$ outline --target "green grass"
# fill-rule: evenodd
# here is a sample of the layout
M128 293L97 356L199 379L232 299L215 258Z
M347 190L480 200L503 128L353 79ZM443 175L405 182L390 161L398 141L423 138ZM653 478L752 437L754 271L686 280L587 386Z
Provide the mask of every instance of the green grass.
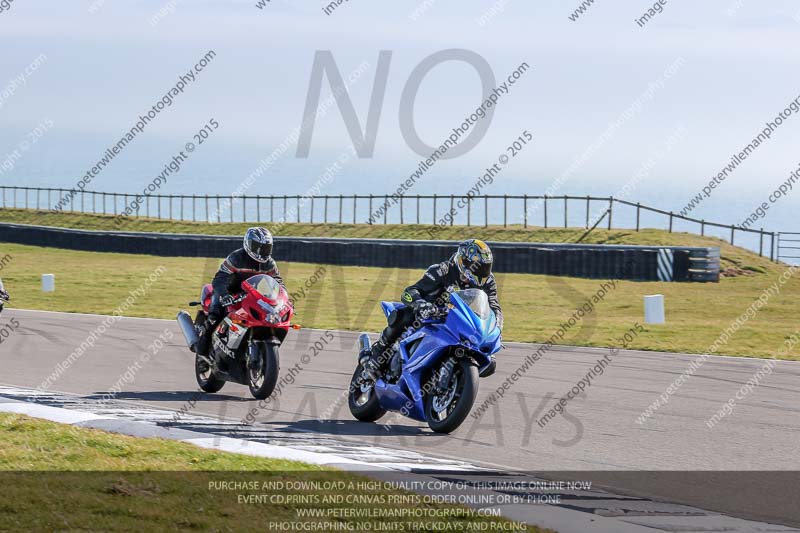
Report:
M239 502L238 495L259 494L286 494L290 492L263 485L288 481L362 483L370 481L364 477L300 463L267 459L201 449L190 444L160 439L142 439L49 422L0 412L0 478L3 482L5 498L0 498L0 529L7 531L159 531L169 530L234 531L269 530L268 522L319 523L321 519L299 518L296 511L302 508L355 509L381 509L378 503L273 503L245 504ZM461 523L491 522L489 518L465 517L463 508L411 500L389 505L393 508L445 509L455 517L447 519ZM372 490L290 491L300 495L379 495L387 499L391 496L411 494L385 485ZM258 481L259 489L221 490L210 482ZM367 530L376 519L342 518L332 520L354 525L356 531ZM442 520L411 519L415 523L433 527ZM543 531L531 526L527 531Z
M110 314L161 265L167 270L125 314L131 316L174 319L176 312L198 296L200 287L212 277L222 259L174 258L75 251L10 244L1 244L0 255L10 254L12 258L0 273L12 295L12 307L104 314ZM642 295L661 293L666 297L666 325L648 325L631 347L638 349L701 353L748 308L767 286L774 284L784 267L766 262L761 272L724 279L719 283L668 283L620 281L590 316L567 333L561 344L609 347L637 321L643 321ZM326 266L320 281L308 290L308 296L297 299L298 322L305 327L378 331L386 325L378 301L397 299L402 289L420 277L421 270ZM596 292L601 281L595 280L520 274L497 274L500 296L506 317L505 341L540 342L550 337L584 300ZM752 318L745 323L718 353L800 360L798 348L779 354L785 340L798 330L800 279L794 277ZM280 265L290 292L297 291L320 267L312 264L284 263ZM40 291L40 274L53 273L56 277L56 292L47 294Z
M114 224L112 216L17 209L0 209L0 222L41 225L92 230L115 230L172 233L229 235L242 235L251 223L232 223L212 224L201 222L185 222L140 218L129 218L121 227ZM645 229L641 231L595 229L583 242L589 244L666 245L683 246L717 246L721 249L723 269L731 267L759 272L774 266L770 261L741 248L730 245L721 239L685 233L671 233L663 230ZM296 223L277 225L265 223L267 227L274 228L276 235L330 237L418 239L430 240L430 225L416 225L318 224ZM581 228L548 228L532 227L524 228L520 225L512 225L506 228L500 226L480 227L448 226L436 231L434 235L436 240L460 240L472 236L488 241L524 242L576 242L585 231Z

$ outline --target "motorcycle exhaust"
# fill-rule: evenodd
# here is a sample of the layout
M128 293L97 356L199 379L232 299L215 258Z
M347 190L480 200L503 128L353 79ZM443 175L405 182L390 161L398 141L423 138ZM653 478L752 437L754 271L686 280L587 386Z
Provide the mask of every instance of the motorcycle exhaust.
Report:
M359 355L363 352L371 350L371 344L369 336L367 333L362 333L358 338Z
M194 323L190 315L185 311L180 311L176 318L186 340L187 344L190 348L198 342L199 338L198 334L195 328Z

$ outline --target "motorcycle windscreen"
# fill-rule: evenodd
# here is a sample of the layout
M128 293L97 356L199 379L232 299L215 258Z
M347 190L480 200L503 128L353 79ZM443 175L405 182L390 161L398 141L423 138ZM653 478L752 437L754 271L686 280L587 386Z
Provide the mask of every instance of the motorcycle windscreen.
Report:
M458 296L464 303L480 320L482 324L476 324L484 335L488 334L493 331L496 325L496 318L494 313L489 304L488 295L483 290L473 288L454 292L453 294Z
M277 302L280 295L280 284L273 278L267 275L262 274L253 276L247 279L245 283L251 286L254 290L260 294L270 302Z

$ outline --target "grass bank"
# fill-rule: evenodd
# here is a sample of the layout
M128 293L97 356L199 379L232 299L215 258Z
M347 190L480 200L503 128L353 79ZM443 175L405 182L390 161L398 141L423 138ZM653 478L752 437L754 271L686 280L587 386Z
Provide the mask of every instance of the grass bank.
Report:
M232 531L275 530L269 524L306 524L310 527L330 522L337 526L350 525L353 531L373 530L376 523L388 520L347 516L350 510L371 509L378 513L389 507L411 515L413 510L424 510L447 518L392 518L396 523L413 524L431 531L444 521L458 524L466 531L469 524L495 522L500 526L498 520L470 515L467 509L427 501L384 484L364 486L368 478L294 462L267 459L206 450L184 443L159 439L142 439L49 422L0 412L0 476L8 496L0 501L0 529L7 531L164 531L171 530ZM336 518L316 518L300 515L307 509L319 509ZM287 482L308 484L300 489L277 488ZM272 502L249 497L263 495L284 497ZM327 482L330 490L317 489ZM526 531L541 532L539 528L529 527ZM304 497L291 500L289 494ZM330 530L318 527L307 531Z
M165 271L127 311L126 315L174 319L176 312L198 296L201 285L210 280L220 263L220 258L166 258L149 256L83 252L0 243L0 256L12 256L0 273L12 297L11 307L72 312L110 314L160 266ZM659 293L665 295L667 324L647 325L631 347L636 349L702 353L753 304L765 289L775 284L785 267L768 263L761 270L707 284L617 281L616 288L607 292L591 313L569 330L560 343L602 347L619 344L616 340L643 318L642 295ZM397 299L403 288L420 277L420 270L330 266L295 263L280 264L290 292L295 292L299 323L306 327L378 331L386 325L378 301ZM597 293L602 281L521 274L497 274L500 296L506 317L505 341L542 342L551 336L585 301ZM789 279L756 315L744 321L718 353L772 358L798 328L796 317L800 314L800 276ZM42 272L56 275L56 292L44 294L39 287ZM800 360L797 346L781 358Z
M182 222L142 218L131 218L119 226L115 224L113 216L16 209L0 209L0 222L41 225L90 230L116 230L167 233L209 234L222 235L243 235L245 230L255 223L230 223L212 224L201 222ZM774 266L770 261L744 249L729 244L718 238L700 236L688 233L671 233L663 230L647 229L638 232L624 229L612 230L596 229L581 242L593 244L658 245L689 246L718 246L721 250L723 268L730 268L752 272L764 272ZM277 235L323 237L417 239L431 240L430 225L309 224L305 223L274 224L264 223L267 227L273 227ZM461 240L472 237L490 241L521 242L576 242L585 231L581 228L547 228L534 227L524 228L520 225L511 225L507 227L498 226L480 227L449 226L436 230L435 238L439 240Z

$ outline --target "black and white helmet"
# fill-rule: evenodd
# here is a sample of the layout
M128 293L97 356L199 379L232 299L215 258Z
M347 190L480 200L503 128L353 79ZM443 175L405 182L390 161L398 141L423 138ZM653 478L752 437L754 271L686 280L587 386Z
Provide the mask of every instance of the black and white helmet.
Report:
M270 231L262 227L253 227L248 229L244 237L243 244L243 248L251 258L260 263L268 261L271 255L273 247L273 237Z

